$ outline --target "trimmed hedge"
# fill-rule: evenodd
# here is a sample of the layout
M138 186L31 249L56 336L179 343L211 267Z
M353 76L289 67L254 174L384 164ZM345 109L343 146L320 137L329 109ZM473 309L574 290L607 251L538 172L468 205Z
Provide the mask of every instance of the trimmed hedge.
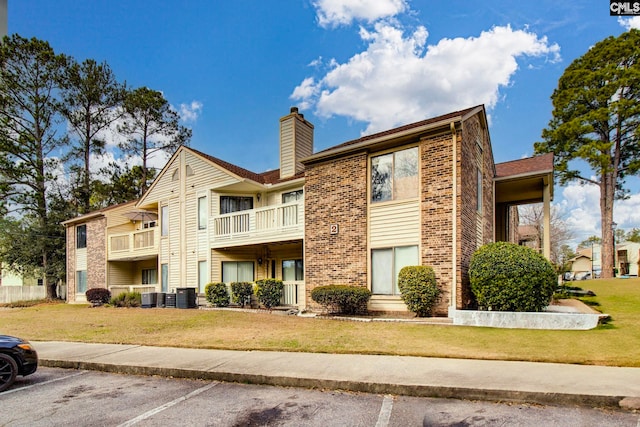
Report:
M231 285L232 301L243 306L250 303L251 296L253 295L253 284L249 282L232 282Z
M110 299L110 304L116 307L140 307L142 298L140 292L123 292Z
M279 305L283 295L284 287L283 281L279 279L262 279L255 282L256 295L259 301L265 308L269 309Z
M335 285L328 285L324 286L318 286L311 291L311 296L312 300L323 306L328 313L355 314L363 314L367 312L367 304L371 296L371 292L366 288L359 286Z
M210 303L218 307L227 307L230 302L230 298L228 290L226 284L221 282L216 283L211 283L207 284L205 288L205 292L206 300Z
M431 267L425 266L407 266L400 270L398 278L398 284L401 296L410 311L414 312L419 317L427 317L431 315L433 307L439 299L441 292L437 285L434 271Z
M91 288L86 291L85 294L87 301L92 303L94 305L100 305L109 303L111 297L111 293L108 289L104 288Z
M540 254L532 249L527 247L505 242L495 242L483 246L472 255L469 272L471 288L480 309L498 311L535 312L542 311L550 302L557 284L557 278L552 264Z

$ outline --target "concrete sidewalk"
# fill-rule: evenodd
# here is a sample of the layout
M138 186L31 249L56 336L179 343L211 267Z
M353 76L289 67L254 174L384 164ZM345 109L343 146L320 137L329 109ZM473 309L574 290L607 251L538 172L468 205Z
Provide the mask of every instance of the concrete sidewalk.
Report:
M212 350L173 348L127 345L56 342L32 342L39 354L41 366L95 370L131 374L152 375L322 389L338 389L371 393L532 403L632 409L640 410L640 368L611 367L541 363L367 355Z

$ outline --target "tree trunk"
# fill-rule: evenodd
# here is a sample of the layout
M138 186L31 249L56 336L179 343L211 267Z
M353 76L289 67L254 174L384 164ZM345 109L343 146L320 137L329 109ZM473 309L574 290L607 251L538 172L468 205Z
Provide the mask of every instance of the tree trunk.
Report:
M610 278L614 277L614 236L612 227L613 221L613 209L615 186L615 182L611 173L604 173L602 177L600 188L601 225L602 233L601 262L601 278Z

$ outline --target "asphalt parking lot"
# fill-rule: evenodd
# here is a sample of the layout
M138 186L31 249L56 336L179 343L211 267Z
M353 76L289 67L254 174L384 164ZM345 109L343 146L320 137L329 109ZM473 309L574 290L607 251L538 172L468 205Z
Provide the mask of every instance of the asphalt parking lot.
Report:
M31 376L18 379L12 388L0 395L0 426L49 426L53 425L112 426L154 426L169 425L240 426L455 426L519 425L524 426L640 426L640 415L629 412L527 405L515 405L445 399L436 399L276 387L206 381L114 374L92 371L43 368Z

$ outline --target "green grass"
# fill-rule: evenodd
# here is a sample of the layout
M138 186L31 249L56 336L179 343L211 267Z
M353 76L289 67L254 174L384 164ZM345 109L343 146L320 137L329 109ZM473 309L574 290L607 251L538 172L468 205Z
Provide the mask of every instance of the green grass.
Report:
M607 323L589 331L553 331L464 327L445 325L430 325L394 322L354 322L250 312L196 310L89 307L84 305L46 304L29 307L0 309L0 333L16 335L35 341L55 340L221 349L379 354L531 361L640 367L640 279L587 280L578 284L584 288L593 290L598 296L583 299L595 308L612 316Z

